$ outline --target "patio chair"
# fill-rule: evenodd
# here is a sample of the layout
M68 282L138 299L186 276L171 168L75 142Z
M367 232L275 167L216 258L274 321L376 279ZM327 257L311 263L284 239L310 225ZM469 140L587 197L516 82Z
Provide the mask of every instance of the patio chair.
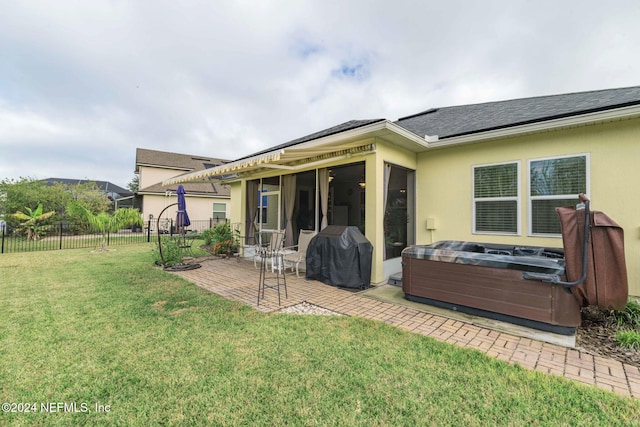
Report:
M317 232L313 230L300 230L297 246L284 248L283 262L285 263L285 266L289 267L293 270L295 266L296 276L299 277L299 267L301 263L305 266L306 252L309 244L313 237L317 235Z
M272 235L273 231L256 231L253 240L253 256L254 266L257 270L262 259L261 253L265 247L269 245Z
M276 268L282 270L286 265L282 256L293 251L291 249L283 247L285 240L279 241L280 237L284 236L285 230L270 230L268 231L264 231L256 232L254 239L255 243L253 246L253 255L254 267L258 268L264 257L265 250L273 255L266 258L266 263L270 268L273 273ZM280 246L276 247L271 246L274 242ZM273 240L276 233L279 235Z

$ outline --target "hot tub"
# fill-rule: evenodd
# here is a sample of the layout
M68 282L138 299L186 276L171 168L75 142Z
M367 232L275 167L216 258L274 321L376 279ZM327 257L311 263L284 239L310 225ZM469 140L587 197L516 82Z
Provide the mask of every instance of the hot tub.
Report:
M523 272L554 274L563 277L565 273L564 253L562 249L527 246L519 246L453 241L444 241L429 245L409 246L402 251L403 270L402 283L406 299L512 323L565 335L573 335L581 322L580 305L577 299L562 285L522 279Z

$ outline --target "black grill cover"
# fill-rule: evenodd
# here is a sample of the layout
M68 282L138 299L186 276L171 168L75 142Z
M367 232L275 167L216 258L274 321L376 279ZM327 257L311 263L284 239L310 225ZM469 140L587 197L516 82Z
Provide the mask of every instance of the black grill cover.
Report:
M306 253L306 279L317 280L330 285L351 288L363 289L369 287L370 281L373 246L355 226L342 226L332 225L325 228L312 239Z

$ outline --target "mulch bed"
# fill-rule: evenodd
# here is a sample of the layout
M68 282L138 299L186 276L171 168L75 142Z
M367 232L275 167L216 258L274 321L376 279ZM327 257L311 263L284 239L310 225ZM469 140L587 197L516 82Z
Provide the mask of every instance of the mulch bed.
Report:
M616 340L616 334L620 329L617 325L612 317L608 316L606 312L591 307L587 307L582 309L582 325L577 329L576 338L576 348L591 354L610 358L633 366L640 367L640 351L621 347Z

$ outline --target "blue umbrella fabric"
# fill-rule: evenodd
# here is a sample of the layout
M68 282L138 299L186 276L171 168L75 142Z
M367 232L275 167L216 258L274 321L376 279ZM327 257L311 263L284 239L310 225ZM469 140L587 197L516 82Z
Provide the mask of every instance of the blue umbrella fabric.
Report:
M190 225L190 220L188 214L186 210L186 204L185 195L186 193L182 184L178 185L176 193L177 193L178 204L177 217L177 228L181 229Z

